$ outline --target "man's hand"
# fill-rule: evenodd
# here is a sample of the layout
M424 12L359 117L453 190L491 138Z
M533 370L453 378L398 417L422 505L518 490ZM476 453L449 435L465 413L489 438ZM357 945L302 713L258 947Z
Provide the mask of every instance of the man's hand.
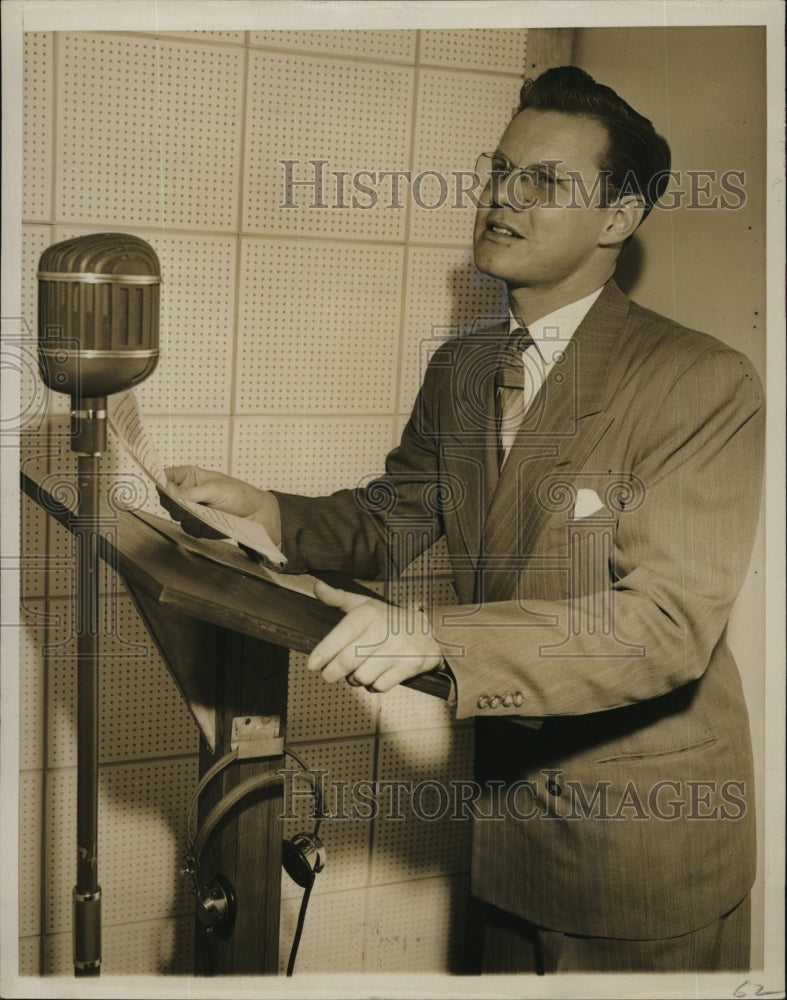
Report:
M166 469L169 490L178 498L218 509L227 513L257 521L265 527L275 545L279 545L281 541L281 521L278 503L273 493L260 490L241 480L213 471L205 470L195 466L179 466ZM160 493L161 504L175 520L179 521L186 532L196 537L218 537L214 531L193 517L169 497Z
M347 614L314 649L307 660L307 667L313 671L320 671L324 681L333 682L344 678L351 684L382 693L407 679L434 669L442 663L442 656L438 644L424 629L426 622L422 612L415 612L414 629L398 629L395 634L390 627L392 614L396 609L378 600L336 589L320 581L315 587L315 594L323 603L343 609Z

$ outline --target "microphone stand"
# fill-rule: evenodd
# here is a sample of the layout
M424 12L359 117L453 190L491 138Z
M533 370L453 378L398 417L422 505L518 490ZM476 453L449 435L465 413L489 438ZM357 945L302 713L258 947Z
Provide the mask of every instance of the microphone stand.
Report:
M71 396L71 451L78 455L78 497L76 514L71 524L76 543L77 723L77 876L72 895L72 937L75 976L100 976L101 954L101 889L98 882L98 756L100 592L99 581L102 526L99 484L99 460L107 445L107 396L134 386L150 375L158 360L160 264L153 248L138 237L121 233L87 234L53 245L42 253L39 263L39 372L47 387Z
M75 976L99 976L101 961L101 890L98 880L98 787L99 649L100 614L99 573L100 499L98 474L100 454L106 447L106 398L72 400L72 450L78 453L78 513L74 523L76 546L77 716L77 873L73 896L73 960Z

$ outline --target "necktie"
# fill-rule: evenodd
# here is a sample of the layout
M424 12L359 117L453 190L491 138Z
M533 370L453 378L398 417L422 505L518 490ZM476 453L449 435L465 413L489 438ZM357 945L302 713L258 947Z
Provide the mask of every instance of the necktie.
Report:
M528 387L528 380L523 358L523 352L535 342L526 328L519 327L512 331L502 352L499 366L495 376L496 394L496 408L498 432L498 467L502 469L514 439L532 399Z

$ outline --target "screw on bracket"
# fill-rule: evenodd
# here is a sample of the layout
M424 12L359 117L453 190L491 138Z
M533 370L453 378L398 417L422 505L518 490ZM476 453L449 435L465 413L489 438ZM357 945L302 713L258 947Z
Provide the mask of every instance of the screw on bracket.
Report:
M280 756L284 753L284 736L280 735L281 721L279 716L240 716L232 719L231 749L237 751L238 759L258 758Z

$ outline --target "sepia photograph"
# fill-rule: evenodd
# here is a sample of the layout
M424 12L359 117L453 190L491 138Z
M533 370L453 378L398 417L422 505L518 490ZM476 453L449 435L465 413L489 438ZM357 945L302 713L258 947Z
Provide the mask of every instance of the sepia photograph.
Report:
M2 509L0 991L3 997L777 998L784 995L785 467L784 10L777 2L377 2L10 0L3 3Z

